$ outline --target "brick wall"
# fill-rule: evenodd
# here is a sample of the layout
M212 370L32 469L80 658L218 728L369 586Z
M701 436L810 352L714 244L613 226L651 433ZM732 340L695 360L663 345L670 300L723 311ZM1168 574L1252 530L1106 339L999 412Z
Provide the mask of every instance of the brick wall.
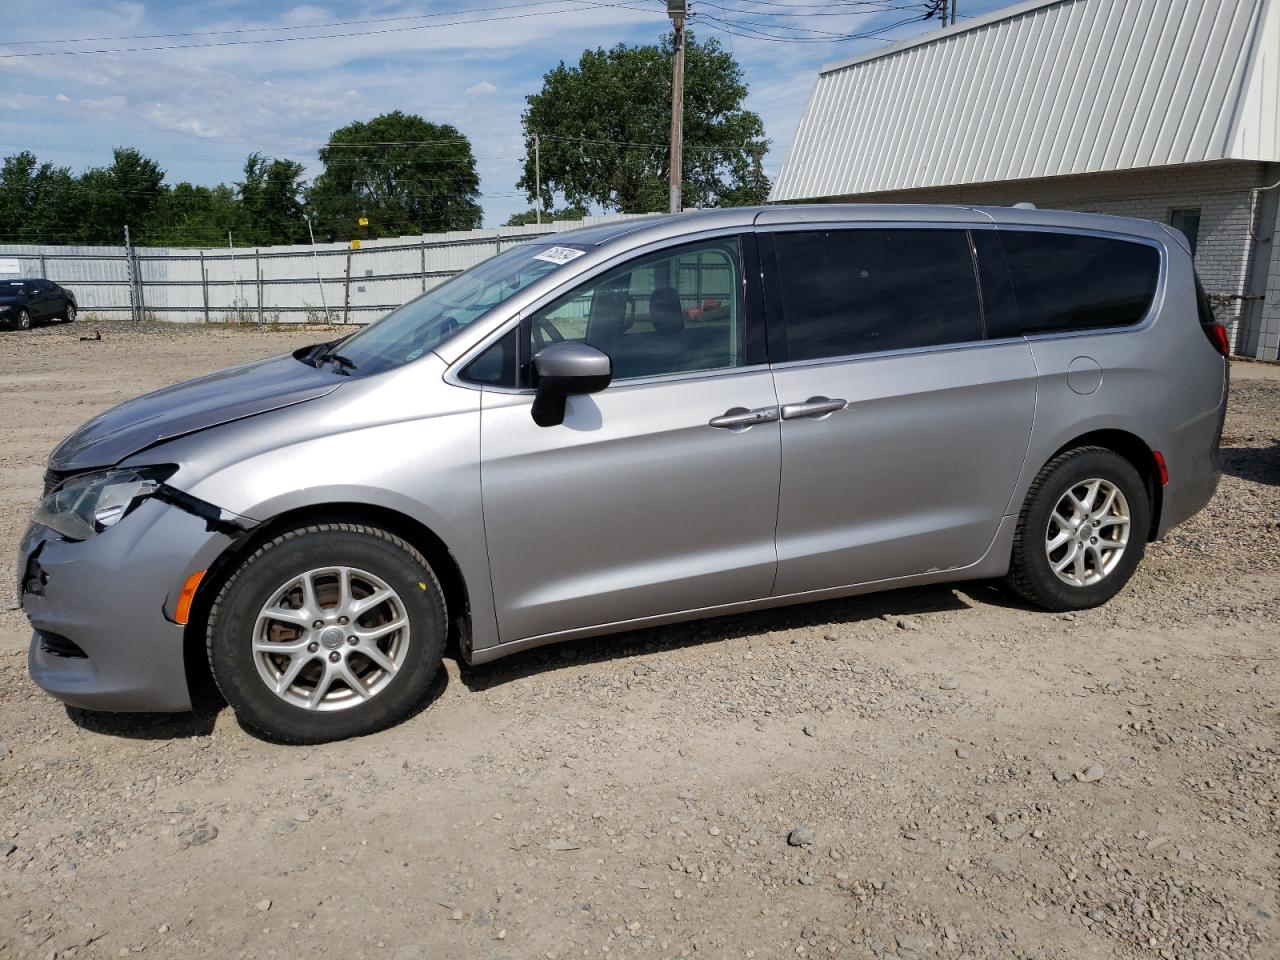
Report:
M1239 348L1256 347L1257 356L1275 360L1280 337L1280 243L1269 242L1280 223L1262 223L1257 232L1267 242L1259 246L1249 238L1254 206L1250 190L1280 180L1280 164L1225 161L1213 163L985 184L964 185L837 198L832 201L954 203L1006 206L1025 201L1041 207L1135 217L1167 223L1174 208L1200 208L1201 217L1196 257L1197 269L1207 290L1215 295L1266 294L1266 300L1246 307L1236 299L1217 310ZM1244 290L1249 257L1254 250L1261 260L1250 279L1253 290Z
M1268 218L1269 223L1262 223L1257 232L1263 238L1272 238L1270 254L1270 264L1264 299L1260 307L1256 324L1256 344L1250 354L1260 359L1280 360L1280 238L1280 215L1280 201L1275 203L1275 216ZM1270 194L1280 193L1278 188ZM1276 177L1273 183L1280 178Z

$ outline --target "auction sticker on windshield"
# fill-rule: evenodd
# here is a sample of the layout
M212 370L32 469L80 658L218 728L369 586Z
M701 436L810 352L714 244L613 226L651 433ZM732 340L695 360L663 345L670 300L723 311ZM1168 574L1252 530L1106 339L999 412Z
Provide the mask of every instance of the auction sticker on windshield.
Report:
M559 246L553 246L535 256L535 259L562 265L578 257L584 255L585 251Z

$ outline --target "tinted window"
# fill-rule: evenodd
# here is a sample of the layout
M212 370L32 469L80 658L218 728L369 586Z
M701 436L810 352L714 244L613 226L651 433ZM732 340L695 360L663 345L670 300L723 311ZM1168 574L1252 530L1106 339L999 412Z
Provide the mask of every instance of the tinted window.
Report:
M784 318L788 360L813 359L978 340L982 339L982 322L974 264L967 233L962 230L850 229L820 232L782 232L774 235Z
M1197 248L1201 217L1201 208L1181 208L1171 210L1170 225L1184 234L1188 241L1193 255Z
M1088 329L1130 325L1140 322L1149 310L1155 294L1159 269L1159 253L1154 247L1134 242L1078 235L1035 232L1001 231L1000 235L1014 289L1020 328L1026 333Z
M530 356L551 343L563 340L589 343L609 355L613 362L614 380L742 366L744 337L743 276L737 238L687 245L633 260L587 283L532 318Z

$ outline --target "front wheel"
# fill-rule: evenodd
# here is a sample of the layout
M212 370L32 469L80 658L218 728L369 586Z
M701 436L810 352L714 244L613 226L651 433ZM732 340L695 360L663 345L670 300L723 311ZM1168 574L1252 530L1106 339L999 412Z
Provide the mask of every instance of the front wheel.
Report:
M29 311L25 308L21 308L18 313L17 319L15 325L17 329L26 331L31 329L32 325L32 320Z
M447 635L445 601L437 579L423 556L403 540L379 529L351 524L319 524L288 531L257 548L225 583L212 606L207 629L207 655L217 685L243 723L283 743L317 743L367 734L401 721L424 696L441 663Z
M1095 607L1108 601L1126 585L1142 558L1150 522L1150 501L1144 481L1130 462L1110 449L1084 446L1059 455L1042 469L1028 492L1016 529L1009 578L1010 586L1026 600L1052 611L1068 611Z

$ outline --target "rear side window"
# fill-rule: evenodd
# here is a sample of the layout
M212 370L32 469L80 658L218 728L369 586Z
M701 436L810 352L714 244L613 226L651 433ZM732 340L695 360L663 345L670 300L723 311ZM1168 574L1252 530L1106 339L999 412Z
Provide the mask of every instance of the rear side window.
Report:
M1022 333L1075 331L1137 324L1147 315L1155 296L1161 255L1154 247L1136 242L1070 234L1001 230L1000 236L1015 294L1019 323Z
M980 301L968 236L964 230L851 229L830 231L784 232L773 234L784 319L787 356L790 360L816 359L981 340L983 336Z

